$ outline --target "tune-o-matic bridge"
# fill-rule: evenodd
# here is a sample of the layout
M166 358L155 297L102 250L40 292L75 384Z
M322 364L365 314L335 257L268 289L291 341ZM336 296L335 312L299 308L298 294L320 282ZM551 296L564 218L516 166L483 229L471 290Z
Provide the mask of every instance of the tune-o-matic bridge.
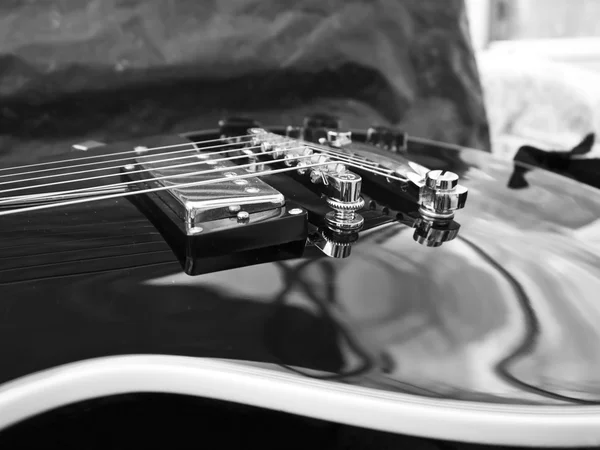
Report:
M326 215L326 221L330 228L336 231L359 231L365 220L355 212L363 208L364 202L360 196L362 178L348 169L343 156L333 155L300 141L268 132L258 127L248 130L253 137L251 143L253 147L258 147L262 152L272 154L272 158L283 158L284 164L290 167L296 167L298 172L303 175L308 172L312 182L322 186L322 194L326 197L327 205L333 210Z
M299 148L295 137L307 137L307 130L287 128L287 138L261 129L251 129L256 144L264 151L274 148L288 149L284 157L295 161L301 174L306 171L305 167L320 161L342 163L310 168L310 178L315 183L322 183L327 205L334 210L326 215L327 229L324 236L334 236L338 242L349 242L348 236L339 235L362 228L363 218L355 212L363 208L364 202L360 196L362 180L360 173L384 186L398 198L403 194L419 206L418 213L411 226L415 228L414 239L423 245L435 247L455 238L459 227L453 220L455 212L464 207L469 190L458 184L458 176L453 172L427 169L396 154L393 159L384 154L376 154L372 146L352 142L350 132L323 129L311 136L316 141L312 146L306 142ZM340 253L334 252L339 256L348 256L351 245L346 244ZM407 136L403 134L403 145L405 148ZM322 240L330 245L331 238Z
M364 219L358 212L364 207L365 203L361 196L361 188L362 178L357 174L349 170L345 162L346 158L342 155L329 154L325 149L312 146L305 142L271 133L261 128L253 128L248 131L252 136L251 147L256 148L264 155L271 155L271 158L283 158L283 163L289 167L295 167L297 172L302 175L308 175L312 183L320 186L322 195L331 211L326 214L324 220L327 227L317 229L311 236L311 242L328 256L339 258L350 256L351 245L358 239L358 231L363 227Z

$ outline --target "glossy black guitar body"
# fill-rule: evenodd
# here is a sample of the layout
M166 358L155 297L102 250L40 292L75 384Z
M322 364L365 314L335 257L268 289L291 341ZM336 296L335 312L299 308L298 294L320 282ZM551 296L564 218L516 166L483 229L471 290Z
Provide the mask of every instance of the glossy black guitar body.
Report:
M470 191L467 205L455 215L460 227L457 237L436 248L418 244L413 237L418 206L366 179L363 184L365 226L347 259L330 258L313 246L305 247L300 222L259 230L256 236L270 236L278 244L236 252L232 245L239 236L217 234L192 248L213 248L205 254L185 252L175 229L149 211L142 198L116 198L0 217L0 426L26 427L34 414L89 399L124 394L159 392L229 401L274 410L386 432L491 444L564 446L600 443L600 197L595 189L535 168L526 173L528 188L511 189L508 182L514 167L476 150L457 148L410 138L405 153L373 148L373 153L393 160L406 158L431 169L453 171ZM285 174L268 177L267 182L285 194L288 203L306 212L309 236L326 211L319 193ZM211 371L222 374L223 390L200 376ZM189 140L219 139L218 131L187 134ZM184 273L191 256L198 275ZM64 158L90 157L91 152L67 153ZM118 152L135 144L127 143L104 151ZM180 376L201 377L188 386ZM354 139L365 141L367 135L354 132ZM122 367L123 381L118 374L113 367Z

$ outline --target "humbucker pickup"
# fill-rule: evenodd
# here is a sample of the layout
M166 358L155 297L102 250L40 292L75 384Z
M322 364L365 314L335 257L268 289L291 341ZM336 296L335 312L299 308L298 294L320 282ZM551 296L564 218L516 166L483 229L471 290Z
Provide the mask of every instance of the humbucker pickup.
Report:
M196 275L251 264L297 257L303 253L307 236L307 211L288 201L284 195L254 174L256 167L252 164L243 164L245 142L229 142L223 139L211 142L215 145L198 147L197 143L177 144L176 151L155 155L150 151L138 147L131 163L122 167L122 176L131 191L138 191L142 194L128 197L156 227L170 246L188 275Z
M202 224L223 219L245 220L246 215L277 209L285 206L285 197L279 192L257 177L246 177L252 173L227 159L231 153L210 152L205 152L191 144L189 149L194 151L181 158L166 158L160 155L145 154L142 148L134 164L123 167L127 178L142 181L150 188L160 186L171 187L155 193L161 209L168 209L167 214L176 216L182 230L190 236L202 231ZM185 146L177 150L186 151ZM245 178L237 178L243 174ZM144 188L136 185L139 190Z

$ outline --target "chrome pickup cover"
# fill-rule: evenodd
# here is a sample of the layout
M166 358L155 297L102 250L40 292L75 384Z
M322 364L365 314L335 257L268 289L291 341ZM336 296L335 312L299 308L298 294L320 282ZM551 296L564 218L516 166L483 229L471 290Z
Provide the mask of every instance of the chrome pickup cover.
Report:
M238 167L231 161L222 159L236 154L232 151L231 153L210 154L190 144L192 158L187 158L188 153L184 153L184 158L179 158L184 147L178 147L178 154L171 157L163 155L152 156L141 151L135 161L134 167L128 167L124 174L131 179L144 180L149 187L165 186L173 188L157 192L155 197L163 204L158 207L167 208L181 220L180 226L189 236L201 231L203 223L228 218L234 221L240 212L253 213L277 209L285 205L285 197L279 192L257 177L236 179L236 175L248 175L250 172ZM181 187L182 184L196 183L202 181L210 181L205 184ZM209 182L231 176L231 181ZM165 179L162 177L174 177Z

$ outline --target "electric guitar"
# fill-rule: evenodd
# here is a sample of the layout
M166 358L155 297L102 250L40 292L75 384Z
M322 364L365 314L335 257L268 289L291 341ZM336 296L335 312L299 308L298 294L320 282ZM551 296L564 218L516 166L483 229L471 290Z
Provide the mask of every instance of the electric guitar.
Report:
M412 137L389 128L346 130L332 117L316 115L292 126L263 126L247 119L225 119L213 130L116 143L82 142L51 158L0 166L0 428L5 430L75 403L116 396L161 393L222 401L384 432L473 443L538 446L600 445L600 197L594 188L529 166L518 189L510 185L514 167L483 152Z

